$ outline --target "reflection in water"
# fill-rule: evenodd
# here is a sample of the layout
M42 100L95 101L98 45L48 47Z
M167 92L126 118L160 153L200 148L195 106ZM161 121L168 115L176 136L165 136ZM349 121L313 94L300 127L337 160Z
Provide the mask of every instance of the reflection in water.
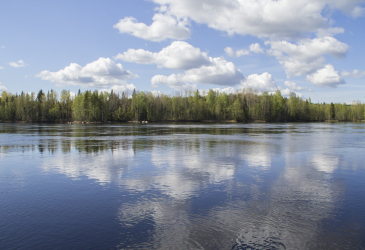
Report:
M328 173L332 173L337 169L339 162L339 160L337 156L329 155L324 155L316 154L318 155L314 155L312 161L318 171L320 171Z
M81 176L86 176L91 179L95 179L102 184L109 183L113 181L119 182L125 169L132 164L134 154L133 149L126 150L105 152L85 154L71 154L66 157L62 154L58 154L51 158L49 158L49 161L45 160L42 166L45 171L56 170L72 178L77 178Z
M193 215L190 201L176 203L175 199L193 196L193 191L203 188L205 181L201 178L193 178L198 175L191 175L191 179L186 179L186 183L180 186L179 184L184 183L184 177L165 175L156 180L161 190L173 198L150 200L143 199L136 202L124 204L120 209L119 216L121 223L132 226L147 220L155 226L154 240L147 247L167 249L175 248L180 249L202 248L217 249L244 249L307 249L309 245L317 248L321 246L316 240L319 232L318 223L329 216L337 197L342 195L343 191L327 182L321 173L305 166L298 166L292 167L295 161L295 157L287 160L285 171L273 185L267 193L255 184L240 185L240 192L251 198L243 201L241 196L210 204L209 209L202 215ZM194 173L197 173L197 168L193 168ZM203 167L200 172L205 173ZM171 181L177 185L170 185Z
M5 159L7 154L30 151L41 155L41 170L49 175L56 172L79 181L84 176L120 194L118 204L114 203L116 220L121 225L118 249L320 249L355 248L364 241L361 228L354 231L353 221L336 228L324 225L342 222L338 210L345 202L347 189L346 182L335 178L337 171L344 169L356 169L352 165L358 166L359 151L365 146L354 138L354 144L348 144L348 139L358 137L359 126L313 124L253 125L238 125L162 124L141 126L132 125L110 126L19 126L1 127L0 132L4 139L1 143L0 160ZM15 141L7 138L7 134L17 137Z

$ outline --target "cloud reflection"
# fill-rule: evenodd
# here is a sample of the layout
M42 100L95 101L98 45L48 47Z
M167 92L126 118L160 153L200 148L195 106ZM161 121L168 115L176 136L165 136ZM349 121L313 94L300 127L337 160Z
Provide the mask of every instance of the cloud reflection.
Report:
M336 156L330 155L326 155L316 154L318 155L314 155L312 160L311 161L317 169L319 171L325 172L328 173L332 173L338 168L339 162L339 158Z
M331 243L318 241L318 236L321 231L321 222L331 217L336 203L345 192L339 183L330 181L327 174L333 174L336 169L340 167L340 157L323 150L307 151L303 150L304 144L308 149L316 140L298 136L294 139L288 134L280 135L280 139L270 136L237 138L237 136L209 134L192 134L187 135L177 133L166 136L148 136L108 140L87 140L83 138L63 141L50 141L41 145L40 150L48 149L48 155L43 152L43 171L56 171L72 178L86 176L101 184L112 183L118 186L127 196L120 199L120 205L116 215L119 222L125 230L121 235L121 244L117 247L172 249L231 249L250 248L288 249L323 248ZM132 232L149 237L133 241Z
M154 187L169 196L152 201L143 199L143 203L139 201L123 204L120 209L119 218L121 223L131 223L136 225L147 219L154 228L154 240L149 243L147 247L163 249L180 248L187 249L191 248L212 249L239 249L243 247L255 249L267 248L272 249L303 249L307 246L319 247L330 243L318 241L318 233L321 229L318 223L330 216L336 202L343 193L342 189L334 183L330 183L323 175L322 169L309 168L307 164L313 157L305 154L302 159L294 154L287 154L285 167L282 175L266 188L251 181L245 184L235 180L233 185L237 185L235 190L250 199L243 199L239 196L235 199L221 200L209 205L205 213L193 216L191 198L197 195L203 198L202 191L206 189L206 183L218 184L213 176L217 176L219 180L233 180L235 175L235 170L242 161L223 164L219 164L219 157L225 149L223 144L221 149L212 150L211 159L203 157L196 157L193 150L184 150L182 147L166 155L164 151L158 151L151 153L152 162L166 173L151 181ZM264 146L255 147L254 154L242 153L238 144L229 144L229 148L236 147L235 153L241 152L241 159L250 167L258 167L259 171L266 172L273 164L271 156L263 157L265 151L269 154L268 148ZM314 159L326 160L327 156L314 155ZM331 163L339 163L335 158Z
M48 172L56 170L60 173L72 178L78 178L82 176L86 176L90 179L95 179L101 184L109 183L113 181L120 182L123 173L127 167L133 165L134 152L133 148L129 148L122 150L113 150L99 151L95 153L84 154L80 153L75 153L72 146L70 152L68 146L63 146L62 151L67 153L67 155L58 153L53 155L53 157L44 159L42 166L44 171Z

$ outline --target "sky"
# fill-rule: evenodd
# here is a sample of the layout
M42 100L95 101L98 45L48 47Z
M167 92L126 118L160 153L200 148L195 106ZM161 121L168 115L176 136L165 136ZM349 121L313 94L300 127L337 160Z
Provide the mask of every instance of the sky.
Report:
M59 94L63 88L72 92L90 90L124 92L131 94L134 90L170 94L188 90L204 92L211 89L229 93L245 88L255 89L259 92L280 90L283 96L289 96L292 91L302 98L311 98L312 102L322 102L351 103L355 101L365 102L365 52L364 48L365 28L365 0L160 0L56 1L23 1L14 0L0 2L0 92L5 91L13 93L56 90Z

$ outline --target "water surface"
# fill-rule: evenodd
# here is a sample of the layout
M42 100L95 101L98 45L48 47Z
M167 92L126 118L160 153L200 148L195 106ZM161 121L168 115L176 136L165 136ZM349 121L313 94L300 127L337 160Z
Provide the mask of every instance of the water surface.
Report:
M122 124L100 125L26 124L0 124L0 249L365 249L365 123L228 124L184 124Z

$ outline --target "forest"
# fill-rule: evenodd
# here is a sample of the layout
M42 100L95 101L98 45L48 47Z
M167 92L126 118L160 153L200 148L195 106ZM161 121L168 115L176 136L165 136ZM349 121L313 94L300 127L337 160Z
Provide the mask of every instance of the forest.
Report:
M289 97L283 97L279 89L274 93L260 92L250 89L243 89L231 94L217 92L211 89L207 92L191 91L177 92L173 95L159 94L134 90L132 95L125 93L120 94L87 90L83 92L79 91L74 97L69 90L62 90L60 94L51 89L46 93L41 90L37 94L29 93L13 94L3 91L0 98L0 122L113 122L146 121L154 122L163 121L226 121L249 122L259 121L266 122L285 122L324 121L328 120L335 121L360 121L365 119L365 104L355 100L351 105L344 103L312 103L310 99L303 99L291 93Z

